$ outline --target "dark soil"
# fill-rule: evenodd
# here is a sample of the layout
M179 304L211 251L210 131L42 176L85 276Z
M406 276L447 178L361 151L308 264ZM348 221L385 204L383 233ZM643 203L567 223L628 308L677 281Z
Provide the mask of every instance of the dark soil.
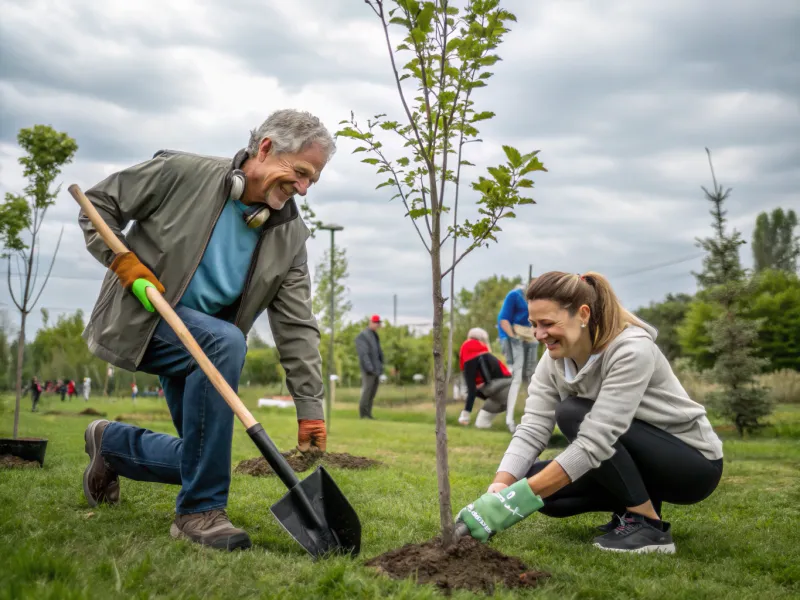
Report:
M92 408L87 408L77 414L82 415L103 416L105 416L105 413L102 413Z
M77 413L73 412L58 411L56 410L47 411L43 414L47 415L70 416L98 416L105 417L107 413L102 413L92 408L87 408Z
M25 460L13 455L5 454L0 456L0 468L40 468L41 466L38 461L31 461Z
M169 412L163 411L156 411L151 413L141 413L119 414L114 420L118 422L141 421L167 421L171 420L171 416Z
M550 577L549 573L529 569L523 562L516 558L508 556L470 537L461 538L457 544L446 551L442 546L440 536L421 544L408 544L368 560L366 564L395 579L415 578L418 584L433 584L448 595L455 589L465 589L492 595L498 585L508 588L537 587L540 582Z
M350 469L364 469L382 464L379 461L364 457L354 456L347 453L335 453L323 452L315 448L310 449L304 453L295 448L281 453L295 472L303 472L310 469L318 464L337 468ZM263 456L241 461L235 468L235 472L255 476L265 476L274 475L274 472Z

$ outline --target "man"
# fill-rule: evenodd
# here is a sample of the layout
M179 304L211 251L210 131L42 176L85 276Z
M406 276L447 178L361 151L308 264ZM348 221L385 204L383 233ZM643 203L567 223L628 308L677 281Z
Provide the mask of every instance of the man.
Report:
M501 342L501 347L507 363L513 373L508 395L506 413L506 423L510 432L514 434L516 427L514 417L515 406L523 378L528 379L532 376L536 368L538 352L538 344L533 335L533 330L529 321L528 307L524 295L524 289L523 285L518 285L506 295L498 317L498 336Z
M360 365L362 382L361 398L359 405L359 413L361 418L373 419L372 410L374 399L380 382L379 378L383 371L384 356L381 348L380 341L377 331L381 325L381 318L377 315L373 315L368 325L356 338L355 343Z
M220 549L250 548L248 533L233 526L226 513L231 476L231 451L234 414L166 322L158 318L145 294L147 285L160 290L228 384L236 391L246 354L246 335L259 315L266 310L297 412L299 449L304 451L313 445L325 451L326 443L318 325L313 315L305 244L309 233L298 212L294 194L306 195L335 151L335 141L316 116L292 110L279 110L251 133L249 144L231 160L161 150L152 159L109 176L86 193L107 224L132 252L114 256L84 214L78 215L88 250L109 269L84 335L93 354L123 369L158 374L178 437L153 432L127 424L97 420L88 426L85 437L90 463L84 475L84 492L90 506L120 501L119 477L180 485L171 535Z

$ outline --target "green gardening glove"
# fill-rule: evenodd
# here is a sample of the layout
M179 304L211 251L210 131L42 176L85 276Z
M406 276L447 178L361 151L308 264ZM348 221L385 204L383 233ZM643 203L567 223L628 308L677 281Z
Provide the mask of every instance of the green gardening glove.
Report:
M150 312L155 312L155 309L148 297L147 298L146 289L150 287L158 289L155 285L146 279L140 278L135 280L131 287L131 291L139 300L146 310Z
M510 527L541 508L544 504L543 500L530 489L527 480L524 478L496 493L485 493L478 499L464 508L458 513L457 520L464 523L468 528L472 537L482 542L488 541L493 535Z

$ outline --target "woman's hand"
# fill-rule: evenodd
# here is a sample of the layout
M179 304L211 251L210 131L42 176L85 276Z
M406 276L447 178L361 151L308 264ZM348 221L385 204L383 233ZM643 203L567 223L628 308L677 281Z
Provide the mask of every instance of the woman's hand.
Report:
M518 480L511 474L507 472L498 472L495 476L494 480L487 489L487 493L495 493L510 486Z

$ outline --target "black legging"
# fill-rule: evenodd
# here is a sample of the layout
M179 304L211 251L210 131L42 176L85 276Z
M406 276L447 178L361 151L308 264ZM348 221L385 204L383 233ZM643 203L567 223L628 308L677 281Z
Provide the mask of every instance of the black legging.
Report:
M630 427L614 445L615 453L596 468L544 499L545 504L540 512L553 517L566 517L588 512L607 511L623 514L627 507L638 506L650 499L657 514L661 517L661 506L664 501L676 504L693 504L704 500L716 489L722 474L722 459L709 460L698 451L672 435L641 420L634 419ZM556 409L556 421L560 429L570 442L576 438L580 424L592 408L592 401L583 398L571 397L561 402ZM550 464L549 460L536 462L526 477L531 477Z

